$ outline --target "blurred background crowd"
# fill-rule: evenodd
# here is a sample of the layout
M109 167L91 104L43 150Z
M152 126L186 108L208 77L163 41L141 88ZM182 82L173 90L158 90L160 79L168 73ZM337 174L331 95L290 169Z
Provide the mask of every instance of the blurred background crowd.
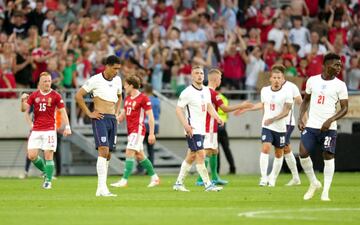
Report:
M102 72L104 68L102 61L104 57L115 54L122 59L121 76L137 73L142 75L145 82L151 83L156 91L172 90L179 93L190 81L191 65L202 65L206 70L213 67L219 67L223 72L223 88L230 90L255 90L259 75L268 70L276 62L283 63L287 69L286 74L290 76L307 78L321 73L323 56L326 52L331 51L340 55L344 66L339 78L347 83L349 90L359 90L360 72L360 41L359 0L168 0L22 0L10 1L0 0L0 88L35 88L40 72L47 71L52 75L54 88L63 89L79 88L90 75ZM0 98L11 98L17 95L10 91L0 93Z

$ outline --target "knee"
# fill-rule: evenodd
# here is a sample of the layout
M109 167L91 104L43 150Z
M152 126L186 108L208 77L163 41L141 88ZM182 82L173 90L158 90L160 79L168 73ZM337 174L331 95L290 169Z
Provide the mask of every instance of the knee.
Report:
M323 159L325 160L329 160L334 159L335 154L334 154L330 152L324 151L323 154Z
M269 154L270 153L271 145L266 143L267 144L263 144L262 147L262 153Z
M109 148L104 146L100 146L99 148L98 146L98 154L99 156L104 158L108 158L109 152Z
M33 161L37 159L38 155L37 153L33 152L28 152L27 156L29 160Z
M283 155L283 151L284 153L283 149L276 149L275 152L275 157L277 158L281 158Z
M299 154L300 158L305 158L309 157L309 153L308 152L305 148L301 142L300 145Z
M284 150L284 154L289 154L291 151L290 145L285 145Z

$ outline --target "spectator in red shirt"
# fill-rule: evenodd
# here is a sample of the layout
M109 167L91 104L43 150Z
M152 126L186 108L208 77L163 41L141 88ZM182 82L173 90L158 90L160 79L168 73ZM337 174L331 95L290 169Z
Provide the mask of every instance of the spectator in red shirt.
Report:
M276 41L270 40L267 43L266 47L264 51L263 58L266 65L269 69L274 65L278 57L278 53L274 50L275 42Z
M158 0L158 2L156 6L155 7L155 12L159 14L162 17L163 21L163 25L165 26L166 30L171 24L172 19L175 17L176 13L176 12L173 6L172 5L166 6L165 1L166 0Z
M261 36L261 41L262 43L266 43L268 38L268 34L269 32L272 28L272 16L276 17L275 16L271 11L271 7L266 5L265 5L263 6L262 6L261 10L258 14L257 19L258 28L259 27L261 31L260 38Z
M40 43L40 47L33 50L32 53L32 57L34 61L36 67L33 72L33 82L36 84L39 78L39 75L47 70L47 60L54 56L55 56L56 53L51 51L50 48L50 41L48 37L49 36L42 36L41 39Z

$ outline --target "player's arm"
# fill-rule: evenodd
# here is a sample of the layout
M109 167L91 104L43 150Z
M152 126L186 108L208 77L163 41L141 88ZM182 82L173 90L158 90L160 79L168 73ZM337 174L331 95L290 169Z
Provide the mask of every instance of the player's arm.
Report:
M22 93L21 100L21 112L29 111L30 106L27 102L27 101L29 97L29 95L25 93L23 95Z
M303 100L302 99L301 95L300 95L294 98L294 104L299 105L301 105Z
M276 116L272 118L267 119L264 121L264 125L267 125L265 126L272 124L272 123L285 117L288 115L291 109L292 105L292 103L285 103L283 109L281 113Z
M220 126L223 126L224 124L224 123L221 119L218 114L215 110L212 104L213 103L207 103L207 111L210 115L212 117L217 121Z
M150 144L154 144L156 140L154 132L155 126L155 121L152 109L148 110L146 112L147 118L148 116L149 132L148 143Z
M30 108L28 108L25 112L25 119L27 123L28 123L31 129L32 129L33 125L33 124L30 114Z
M336 121L346 115L346 114L348 110L348 99L341 99L340 101L340 105L341 109L333 116L329 118L329 119L325 121L321 128L321 131L327 131L331 125L332 122Z
M118 100L115 105L115 115L117 116L121 113L121 109L122 95L120 94L118 94Z
M65 128L63 134L63 136L67 136L71 135L72 131L71 133L71 130L68 117L65 107L64 107L60 109L61 116L62 118L63 123L64 121Z
M103 115L95 111L93 112L90 111L85 102L84 97L84 96L88 94L84 88L80 88L77 92L75 96L75 99L82 111L89 117L93 119L99 119L103 118Z
M309 94L305 93L304 98L302 102L300 107L300 111L298 121L298 127L301 131L305 128L305 124L303 119L304 119L305 114L309 107L311 96L311 94Z
M239 116L244 113L248 111L254 111L263 110L264 106L265 105L261 102L259 102L255 104L249 103L252 104L252 107L248 107L243 109L236 110L234 113L234 115Z
M186 132L189 137L192 137L192 128L188 122L187 122L183 112L183 108L179 107L181 106L176 106L176 115L179 120L183 126Z
M233 105L227 105L223 104L219 106L221 109L223 111L227 113L228 112L232 112L238 110L244 110L250 108L251 108L255 105L253 103L246 101L243 102L239 104Z

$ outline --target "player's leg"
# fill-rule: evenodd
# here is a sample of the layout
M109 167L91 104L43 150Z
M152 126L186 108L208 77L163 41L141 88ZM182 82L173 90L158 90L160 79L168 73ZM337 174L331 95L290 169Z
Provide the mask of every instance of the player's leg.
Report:
M151 162L145 155L143 150L141 150L136 152L135 156L138 162L140 162L140 165L146 170L148 175L151 177L150 183L149 183L148 187L154 187L159 185L160 183L160 179L157 174L156 174L153 166Z
M215 149L212 149L212 153L210 156L210 161L209 161L211 173L211 179L214 184L223 185L225 185L229 182L220 178L217 171L218 169L218 160L219 152L218 148ZM217 137L216 139L216 144L217 142ZM217 143L216 146L217 148L218 147Z
M173 190L180 191L188 192L189 190L185 188L184 183L184 181L192 166L192 164L195 160L196 153L190 149L190 144L185 158L183 162L182 163L177 179L173 187ZM188 142L189 144L189 141Z
M42 158L38 153L42 146L42 136L41 132L37 131L32 131L29 137L27 150L28 148L27 155L28 159L43 173L45 172L45 162Z
M283 148L275 146L275 158L274 158L272 170L269 176L269 186L271 187L275 187L276 183L276 180L281 170L283 162Z
M227 160L229 164L229 174L234 174L236 173L236 169L233 157L231 150L229 146L229 142L228 135L224 124L224 127L219 127L218 132L218 143L220 143L221 144Z
M269 179L268 181L267 170L268 172L269 157L270 151L272 147L273 137L270 129L262 128L262 134L261 138L262 142L262 147L260 155L260 161L259 159L261 178L259 184L259 186L267 186Z
M205 162L205 166L207 169L209 164L210 158L213 153L211 149L205 149L206 153ZM197 179L196 184L198 186L204 186L204 183L200 175L199 175ZM206 137L205 138L206 140Z
M45 164L45 180L43 186L44 189L51 189L51 184L53 176L54 170L54 161L53 159L54 155L54 151L52 150L44 150Z
M295 157L291 150L290 139L292 133L294 128L294 126L287 125L287 130L285 138L285 144L284 153L284 157L289 169L290 169L292 175L292 179L286 184L288 186L299 185L301 184L300 179L297 168L296 161Z
M125 154L126 157L125 164L124 172L122 177L118 182L110 184L112 185L110 186L117 187L127 187L128 183L128 180L133 170L135 164L135 160L136 150L127 148ZM128 145L129 147L129 144Z
M313 164L309 154L309 152L315 150L316 145L316 141L319 130L310 128L306 128L302 131L301 135L300 146L299 150L300 156L300 163L303 169L309 180L310 184L308 190L305 194L303 198L305 199L303 200L308 200L312 198L317 190L321 188L321 184L316 177L313 168Z
M325 133L325 134L321 141L323 143L322 146L323 151L324 167L323 174L324 172L324 184L323 191L321 196L321 200L326 201L330 201L329 194L329 192L333 177L335 169L335 163L334 156L335 158L336 137L336 131L330 130L326 132Z
M275 157L273 163L273 167L271 172L269 176L269 185L270 187L274 187L276 183L277 176L278 176L282 167L283 161L283 150L285 146L285 134L287 133L281 133L273 131L271 131L271 134L273 138L273 140L272 144L274 145L275 149Z

